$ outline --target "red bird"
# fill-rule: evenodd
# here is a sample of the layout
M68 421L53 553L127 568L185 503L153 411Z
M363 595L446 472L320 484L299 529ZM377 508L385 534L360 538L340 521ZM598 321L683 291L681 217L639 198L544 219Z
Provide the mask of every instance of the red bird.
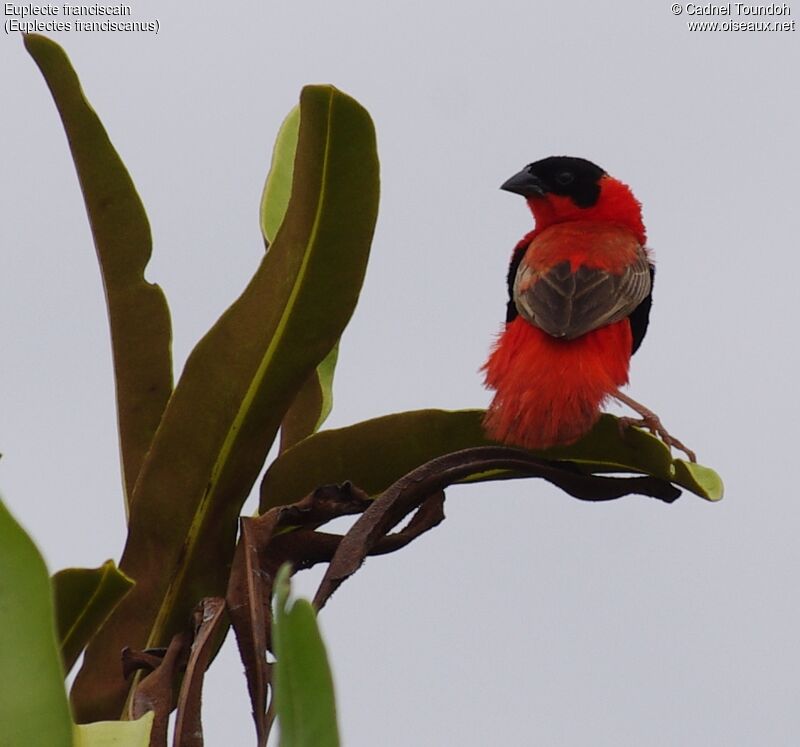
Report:
M597 420L607 399L614 398L634 409L642 419L622 418L622 426L641 425L658 434L667 444L683 450L693 462L695 455L667 432L655 414L620 391L627 384L630 358L641 344L648 326L655 266L647 249L641 207L629 187L586 159L560 156L546 158L531 164L502 184L502 189L524 196L535 220L535 227L515 246L507 278L509 297L505 327L484 367L486 384L496 392L483 423L490 438L534 449L572 443L588 432Z

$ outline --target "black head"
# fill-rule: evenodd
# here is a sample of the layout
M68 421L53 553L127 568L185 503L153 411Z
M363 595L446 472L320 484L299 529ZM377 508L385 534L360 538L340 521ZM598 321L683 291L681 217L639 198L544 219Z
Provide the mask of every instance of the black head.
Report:
M569 197L576 206L583 208L590 207L596 203L600 193L599 181L606 173L603 169L586 159L563 156L552 156L530 164L503 184L501 189L527 197L543 197L549 194Z

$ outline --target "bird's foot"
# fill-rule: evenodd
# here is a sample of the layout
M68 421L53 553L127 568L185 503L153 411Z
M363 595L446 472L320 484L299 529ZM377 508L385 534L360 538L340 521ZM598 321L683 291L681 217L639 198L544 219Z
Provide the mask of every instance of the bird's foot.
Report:
M685 453L691 462L697 462L695 453L667 431L657 416L653 415L649 417L644 416L640 418L628 417L622 417L618 420L620 432L623 436L629 427L638 427L646 429L661 439L668 447L677 449Z
M646 407L621 392L617 391L613 396L617 399L630 407L640 414L641 418L623 417L619 418L620 433L624 435L625 431L632 426L646 429L661 439L670 449L674 448L684 452L691 462L696 463L696 455L692 450L686 447L683 443L668 432L657 415Z

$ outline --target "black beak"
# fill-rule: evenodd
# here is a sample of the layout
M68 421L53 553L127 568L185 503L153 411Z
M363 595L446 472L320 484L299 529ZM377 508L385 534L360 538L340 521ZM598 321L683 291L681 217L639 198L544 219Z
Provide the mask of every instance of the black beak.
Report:
M527 197L544 196L547 191L539 178L529 173L526 168L513 176L501 185L500 189Z

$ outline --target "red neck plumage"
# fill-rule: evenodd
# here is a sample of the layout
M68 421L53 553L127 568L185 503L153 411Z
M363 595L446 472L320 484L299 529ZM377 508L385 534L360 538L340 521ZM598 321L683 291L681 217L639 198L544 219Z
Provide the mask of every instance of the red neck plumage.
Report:
M627 185L607 175L599 181L601 192L594 205L584 208L576 206L570 198L551 194L543 198L539 197L529 198L527 202L536 220L536 234L553 224L569 221L593 221L623 225L631 230L643 246L646 241L646 233L641 214L641 206Z

